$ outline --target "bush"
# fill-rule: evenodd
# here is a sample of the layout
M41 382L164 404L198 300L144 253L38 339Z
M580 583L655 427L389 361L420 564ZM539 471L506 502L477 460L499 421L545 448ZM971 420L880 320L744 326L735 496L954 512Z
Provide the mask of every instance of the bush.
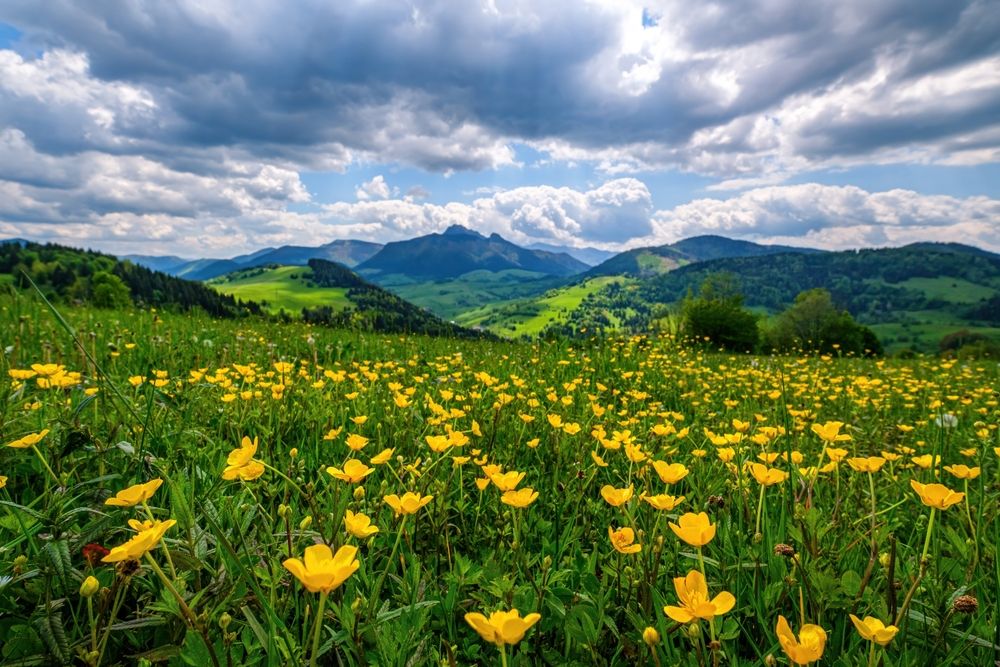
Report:
M753 352L760 340L756 317L742 306L743 298L732 274L713 274L706 278L701 286L698 297L687 297L682 306L682 334L695 342L709 342L716 346L730 351L743 352Z
M766 346L777 351L800 350L817 353L838 353L871 356L880 356L883 351L881 343L869 328L857 323L849 313L836 307L829 292L824 289L813 289L801 293L797 296L793 305L776 317L772 325L765 335Z

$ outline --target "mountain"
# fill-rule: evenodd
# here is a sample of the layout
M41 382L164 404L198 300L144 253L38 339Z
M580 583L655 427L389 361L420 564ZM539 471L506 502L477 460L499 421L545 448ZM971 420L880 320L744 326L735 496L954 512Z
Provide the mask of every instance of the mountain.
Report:
M454 225L443 232L387 244L377 253L356 267L358 272L375 280L394 275L401 275L416 280L441 280L455 278L473 271L484 270L494 272L517 269L553 276L571 276L586 270L587 265L564 253L554 253L520 247L495 234L488 237L459 225Z
M193 261L176 256L133 255L120 256L120 259L129 261L135 264L154 270L174 275L174 270Z
M300 314L307 322L384 333L403 333L470 338L491 336L446 321L384 289L369 282L342 264L313 257L306 266L269 266L244 269L212 280L207 284L221 293L258 302L272 313Z
M582 248L544 243L533 243L525 247L535 250L540 250L553 253L564 253L590 266L595 266L613 257L616 253L591 247L582 247Z
M646 277L668 272L678 268L693 261L688 255L670 246L658 246L632 249L618 254L585 272L582 277L615 276Z
M714 235L703 235L684 239L669 246L683 253L694 261L705 261L715 259L738 257L749 257L788 253L818 253L823 251L817 249L779 245L768 245Z
M227 259L210 259L184 260L179 258L139 255L132 255L123 257L141 265L191 280L209 280L245 268L270 265L286 265L305 266L310 259L317 258L336 262L352 267L369 258L382 248L382 244L355 240L336 240L330 243L316 247L288 245L275 248L266 248L247 254Z
M621 275L636 277L649 277L669 272L688 264L716 259L739 257L750 257L789 253L801 253L805 254L823 252L815 249L776 245L765 245L713 235L705 235L688 238L665 246L637 248L620 253L587 271L585 277Z

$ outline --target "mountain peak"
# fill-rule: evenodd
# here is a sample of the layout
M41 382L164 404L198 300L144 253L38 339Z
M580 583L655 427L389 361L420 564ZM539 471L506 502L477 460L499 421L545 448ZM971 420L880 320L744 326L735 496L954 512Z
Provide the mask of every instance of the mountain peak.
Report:
M459 224L453 224L446 229L443 233L443 235L456 236L470 236L483 238L481 234L476 231Z

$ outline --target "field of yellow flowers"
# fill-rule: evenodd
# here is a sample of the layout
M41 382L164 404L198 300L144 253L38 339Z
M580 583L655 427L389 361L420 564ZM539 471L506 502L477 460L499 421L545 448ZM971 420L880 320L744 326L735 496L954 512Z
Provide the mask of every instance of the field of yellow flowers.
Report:
M913 361L727 356L678 347L669 339L640 338L532 345L364 335L278 323L228 322L151 312L67 311L62 316L24 296L0 301L3 385L0 394L0 656L3 665L85 664L260 665L992 665L999 658L1000 402L997 362L959 363L928 358Z

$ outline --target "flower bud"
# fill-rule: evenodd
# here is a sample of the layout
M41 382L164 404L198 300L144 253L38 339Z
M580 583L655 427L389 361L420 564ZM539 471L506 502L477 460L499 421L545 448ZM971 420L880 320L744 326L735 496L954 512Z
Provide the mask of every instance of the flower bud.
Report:
M656 629L650 626L645 628L643 635L643 641L651 648L655 647L660 641L660 635Z
M311 515L308 515L302 519L299 524L299 530L305 531L311 524L312 520Z
M879 554L879 562L882 567L888 567L891 561L890 554L882 552L884 553Z
M292 448L289 452L289 453L290 458L294 458L293 459L297 457L299 452L297 448Z
M99 591L100 587L99 581L93 576L87 576L80 586L79 593L84 598L89 599Z
M288 518L290 510L289 507L282 503L278 507L278 515L282 518Z
M545 570L549 569L551 566L553 561L551 556L547 555L543 558L542 565L542 569Z
M780 543L774 546L774 554L783 557L790 558L795 556L795 551L793 547L788 544Z
M221 629L225 631L228 627L232 621L232 617L228 613L224 612L220 617L218 622Z
M364 486L357 486L354 490L353 495L354 499L358 501L365 499L366 493Z

